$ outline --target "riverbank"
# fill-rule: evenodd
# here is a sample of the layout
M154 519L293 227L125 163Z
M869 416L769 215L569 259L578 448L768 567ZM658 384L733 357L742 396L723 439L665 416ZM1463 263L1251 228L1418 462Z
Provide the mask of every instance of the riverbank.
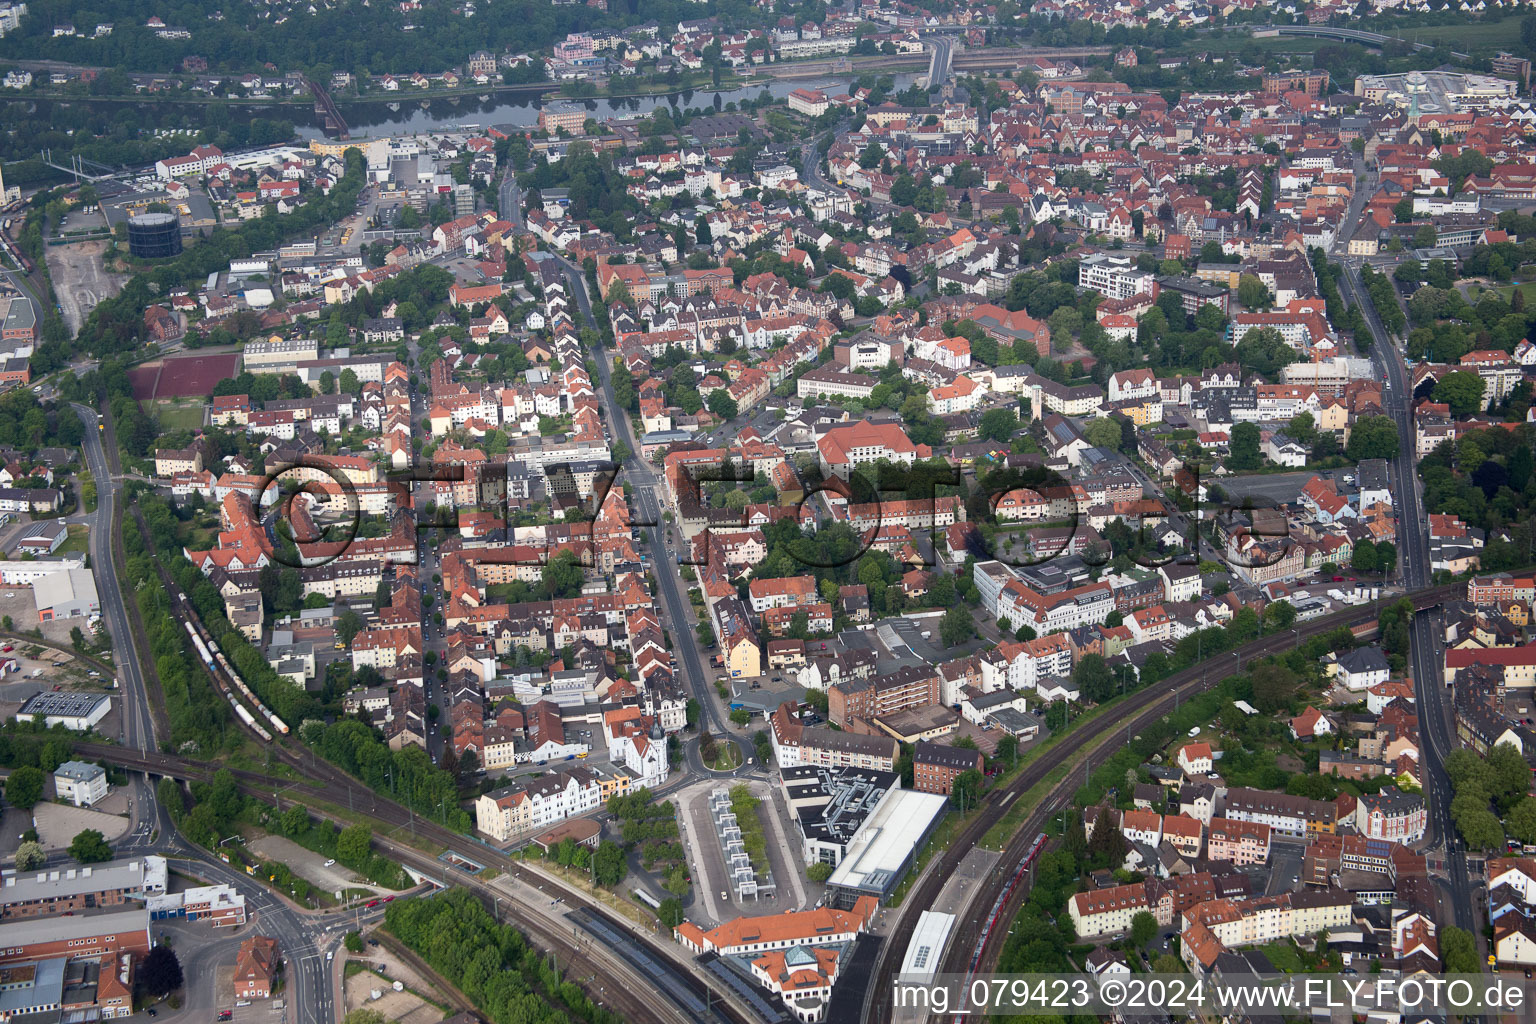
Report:
M554 93L562 100L642 99L705 91L731 91L769 85L775 79L767 75L722 75L718 86L707 73L690 77L675 84L651 83L631 89L614 89L614 79L605 87L588 93L579 89L580 82L496 83L466 87L422 89L407 85L394 92L378 90L365 93L332 93L331 98L341 109L356 104L401 103L416 101L444 101L487 98L496 95L534 96ZM5 98L10 101L34 100L62 103L172 104L221 104L257 108L280 107L313 107L315 100L310 94L274 96L221 96L183 89L110 95L81 94L77 92L29 89ZM825 77L825 71L807 72L807 77Z

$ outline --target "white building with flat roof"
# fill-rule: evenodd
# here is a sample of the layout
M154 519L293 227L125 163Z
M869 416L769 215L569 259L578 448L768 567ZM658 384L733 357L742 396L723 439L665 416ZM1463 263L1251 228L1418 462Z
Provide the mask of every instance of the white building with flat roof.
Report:
M100 613L99 598L92 572L83 568L71 568L44 576L32 583L35 606L41 622L72 618L85 618Z
M930 984L935 977L956 919L955 915L928 910L921 913L909 944L898 977L901 982L915 984Z
M948 801L944 795L898 790L889 794L848 844L843 858L827 882L828 902L830 906L851 907L860 896L868 895L882 900L890 895L910 867L913 859L944 812Z
M34 719L41 717L44 727L48 729L60 724L74 731L83 732L95 727L110 710L111 700L106 694L80 693L65 691L40 692L27 701L16 713L16 719Z
M46 576L73 569L82 569L84 565L82 558L64 558L66 559L9 560L0 563L0 584L8 586L30 586Z

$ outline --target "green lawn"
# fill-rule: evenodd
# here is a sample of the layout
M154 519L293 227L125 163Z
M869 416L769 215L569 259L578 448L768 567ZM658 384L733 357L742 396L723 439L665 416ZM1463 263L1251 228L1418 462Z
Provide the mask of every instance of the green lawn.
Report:
M1536 281L1522 284L1499 286L1495 288L1489 288L1478 283L1469 283L1466 288L1465 297L1470 304L1475 305L1484 296L1491 293L1496 295L1505 301L1509 301L1517 288L1523 292L1528 305L1536 300Z
M155 410L162 432L185 429L194 431L201 429L204 423L205 406L199 403L158 402Z
M740 750L734 742L721 740L716 742L716 756L709 764L710 769L718 771L729 771L741 765L742 757Z
M1512 37L1519 38L1520 26L1513 18L1499 21L1477 21L1448 25L1376 30L1388 35L1394 35L1410 41L1434 45L1446 45L1465 52L1473 52L1481 49L1492 50L1504 50L1510 47Z
M1303 973L1306 969L1294 944L1288 940L1279 940L1259 947L1261 951L1267 956L1277 969L1285 973Z
M76 554L85 554L88 550L88 544L89 526L85 524L70 524L68 528L68 536L65 542L59 548L57 553L61 555Z

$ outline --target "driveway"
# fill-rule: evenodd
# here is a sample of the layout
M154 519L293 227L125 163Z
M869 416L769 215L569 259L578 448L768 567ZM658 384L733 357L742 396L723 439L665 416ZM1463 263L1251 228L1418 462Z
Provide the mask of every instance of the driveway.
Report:
M327 892L350 888L365 889L377 894L390 894L393 890L366 882L352 870L338 863L326 864L327 859L283 837L269 835L249 842L248 846L251 851L269 860L285 864L296 874Z

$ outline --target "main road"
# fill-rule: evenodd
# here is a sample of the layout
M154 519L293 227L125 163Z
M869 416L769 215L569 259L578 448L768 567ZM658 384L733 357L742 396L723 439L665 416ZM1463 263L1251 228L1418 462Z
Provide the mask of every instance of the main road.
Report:
M1452 794L1443 759L1453 751L1446 689L1441 683L1442 667L1434 633L1441 614L1437 608L1417 612L1410 623L1410 655L1422 743L1430 832L1446 849L1445 871L1441 881L1450 898L1455 924L1477 935L1472 890L1464 848L1457 837L1450 810ZM1425 515L1416 467L1416 439L1412 415L1411 381L1399 346L1384 326L1367 295L1357 266L1346 260L1343 277L1351 301L1358 306L1373 340L1370 358L1385 380L1384 406L1397 426L1400 452L1391 462L1398 542L1403 580L1410 590L1426 586L1432 578Z
M673 641L673 657L680 656L683 682L700 705L701 724L716 736L728 735L731 728L721 709L719 698L712 690L712 677L706 670L687 616L690 606L680 586L676 564L666 543L660 475L644 460L625 411L615 399L609 363L613 353L603 350L593 353L607 423L614 441L623 442L631 453L622 464L622 479L631 484L639 516L638 527L653 559L651 565ZM574 299L589 324L595 324L584 275L579 268L562 256L556 256L562 267Z
M278 897L179 836L167 810L159 806L146 775L132 773L130 801L132 823L127 837L116 845L118 855L156 853L195 862L199 876L215 882L227 882L246 895L249 910L261 921L263 930L277 938L291 968L289 998L295 1024L331 1024L338 1018L315 925ZM72 407L85 426L84 448L86 463L96 484L97 506L90 523L89 551L104 620L113 639L125 748L153 754L160 740L170 741L169 735L159 736L138 654L139 637L134 632L122 593L113 549L116 532L114 514L120 495L104 445L106 421L90 408L76 403ZM108 755L103 760L120 761L120 757Z
M90 523L89 552L106 627L111 637L118 671L124 744L136 750L153 750L156 746L155 726L146 685L138 657L138 638L134 633L122 594L113 552L115 533L114 512L119 490L103 445L105 421L97 412L81 404L73 404L73 408L85 427L84 447L86 462L96 484L97 506ZM141 806L135 799L135 809Z

